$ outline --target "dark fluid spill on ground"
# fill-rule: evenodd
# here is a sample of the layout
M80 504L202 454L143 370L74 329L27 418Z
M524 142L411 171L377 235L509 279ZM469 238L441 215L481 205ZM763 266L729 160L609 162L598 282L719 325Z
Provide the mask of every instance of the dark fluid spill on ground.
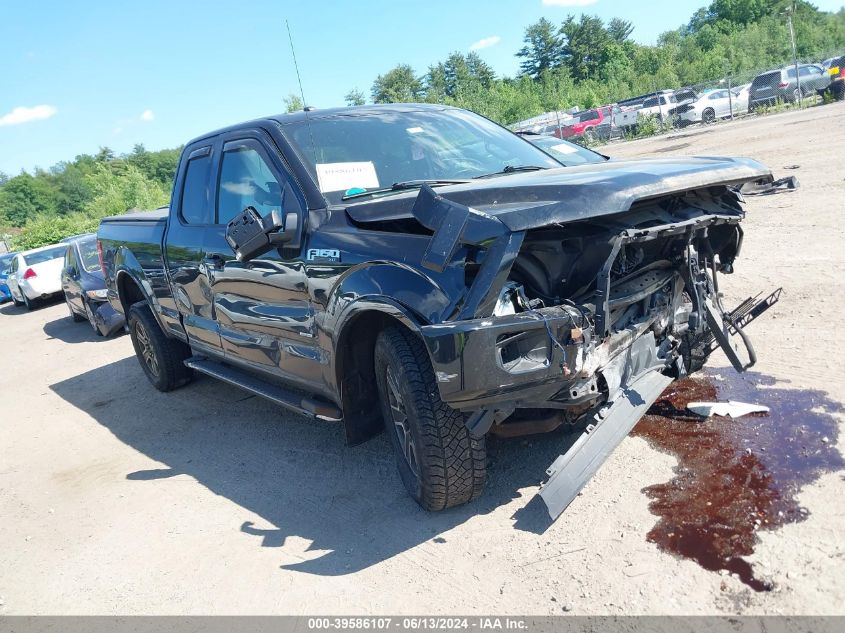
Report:
M839 427L833 413L844 409L820 391L773 387L774 379L757 373L736 374L730 370L710 371L672 384L638 424L633 434L647 439L654 447L677 456L679 463L673 480L643 489L651 500L650 510L661 518L646 538L662 549L694 560L710 571L726 570L739 576L742 582L758 591L772 590L771 584L754 576L751 565L743 558L751 555L758 540L757 532L804 520L809 513L796 502L798 489L817 480L821 474L844 468L845 462L835 447ZM713 416L705 420L685 409L688 402L729 400L768 405L770 412L734 418Z

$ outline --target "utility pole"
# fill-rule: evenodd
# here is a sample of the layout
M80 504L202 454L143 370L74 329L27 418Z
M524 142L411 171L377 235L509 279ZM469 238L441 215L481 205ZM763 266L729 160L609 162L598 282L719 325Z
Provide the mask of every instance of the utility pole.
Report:
M732 96L732 84L730 72L730 66L728 60L725 60L723 67L725 71L725 79L720 80L720 84L727 82L729 106L730 119L734 121L734 113Z
M802 105L802 98L801 83L797 58L796 47L793 25L792 18L794 11L794 1L791 6L787 8L784 12L787 18L788 27L790 35L793 60L797 85L798 97L798 101L799 109Z

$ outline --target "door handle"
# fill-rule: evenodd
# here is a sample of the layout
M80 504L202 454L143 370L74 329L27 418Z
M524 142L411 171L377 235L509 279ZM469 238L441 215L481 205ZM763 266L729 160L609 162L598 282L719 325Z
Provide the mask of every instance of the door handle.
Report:
M205 256L202 260L202 264L203 264L210 268L218 270L223 268L225 261L221 255L217 254L210 254Z

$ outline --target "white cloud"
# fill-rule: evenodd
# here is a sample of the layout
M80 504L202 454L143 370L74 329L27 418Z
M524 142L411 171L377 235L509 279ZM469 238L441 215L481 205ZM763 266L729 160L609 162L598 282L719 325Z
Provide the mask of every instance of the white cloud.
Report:
M145 109L140 116L140 120L148 122L154 120L154 114L152 110L148 109Z
M483 38L474 43L469 47L471 51L479 50L491 47L496 45L501 42L501 37L497 35Z
M594 4L598 0L542 0L542 4L546 6L578 7L588 6Z
M49 105L38 105L30 107L22 106L14 108L8 113L0 116L0 126L12 125L16 125L33 121L46 119L55 115L58 111L56 107Z

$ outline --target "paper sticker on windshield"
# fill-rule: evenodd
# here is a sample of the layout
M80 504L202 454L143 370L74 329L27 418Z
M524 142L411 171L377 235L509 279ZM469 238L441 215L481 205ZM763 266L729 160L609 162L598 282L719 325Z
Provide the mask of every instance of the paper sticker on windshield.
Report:
M554 151L565 154L572 154L577 152L576 148L572 146L567 144L562 143L553 146L552 145L550 149Z
M422 127L411 127L406 129L406 131L410 134L416 134L424 132Z
M379 182L373 162L367 161L365 162L345 162L316 164L316 169L320 190L324 192L344 191L351 188L379 188Z

